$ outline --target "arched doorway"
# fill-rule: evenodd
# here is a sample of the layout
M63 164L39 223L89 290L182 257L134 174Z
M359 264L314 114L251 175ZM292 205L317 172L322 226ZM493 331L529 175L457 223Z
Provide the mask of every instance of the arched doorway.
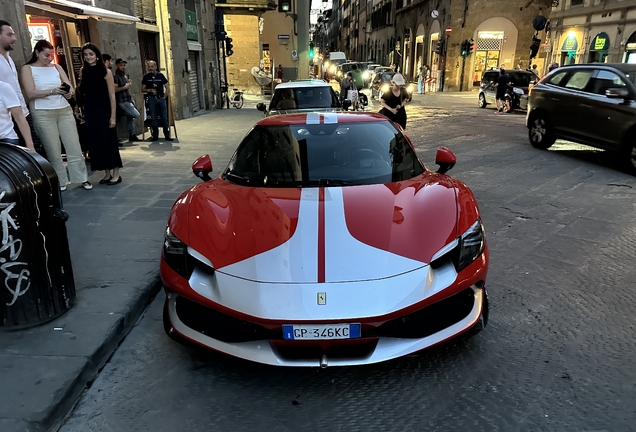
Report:
M441 42L441 27L438 20L433 20L429 33L429 42L427 56L430 69L427 77L435 81L428 81L425 88L427 92L437 91L437 83L440 79L441 71L441 53L437 52Z
M625 49L625 55L623 61L625 63L636 64L636 31L630 35L626 42Z
M424 41L425 29L423 24L419 24L415 36L415 46L414 55L415 61L414 74L420 69L418 68L424 65L425 59Z
M474 58L472 70L472 80L473 86L479 86L484 72L489 69L508 68L515 68L515 57L518 34L518 30L514 23L508 19L503 17L495 17L483 21L476 29L473 38L476 44L476 50L474 54Z

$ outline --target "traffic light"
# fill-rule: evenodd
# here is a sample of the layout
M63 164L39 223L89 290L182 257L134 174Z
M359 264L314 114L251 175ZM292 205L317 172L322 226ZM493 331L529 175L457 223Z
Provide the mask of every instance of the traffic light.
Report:
M464 57L468 55L468 42L467 40L463 40L461 44L461 56Z
M442 50L441 41L439 40L437 40L435 46L434 52L438 54L441 54Z
M226 39L227 33L226 31L222 30L218 32L216 32L216 38L218 41L222 41Z
M232 55L233 53L233 49L232 38L225 38L225 55L228 57Z
M531 60L537 56L540 47L541 41L541 39L539 39L534 36L533 35L532 45L531 43L530 50L530 60Z
M279 0L278 3L278 11L281 12L290 12L291 10L291 0Z
M473 51L474 45L474 39L471 38L469 41L468 39L467 52L469 56Z
M315 55L314 46L313 42L310 42L308 54L309 59L312 60L314 59Z

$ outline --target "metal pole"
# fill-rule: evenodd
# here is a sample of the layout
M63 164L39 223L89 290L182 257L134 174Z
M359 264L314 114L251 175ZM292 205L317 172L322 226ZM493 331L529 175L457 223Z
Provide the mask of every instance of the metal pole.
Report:
M460 87L459 92L463 91L464 76L465 70L466 56L462 56L462 67L460 79Z
M297 34L298 47L298 69L299 79L309 79L309 59L308 55L309 45L309 26L310 6L310 2L306 0L300 0L296 2L297 22L297 29L298 35Z

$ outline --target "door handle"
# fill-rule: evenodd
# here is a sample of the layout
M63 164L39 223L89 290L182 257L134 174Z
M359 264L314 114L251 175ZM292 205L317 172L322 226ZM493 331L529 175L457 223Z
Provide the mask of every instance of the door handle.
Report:
M558 101L559 99L555 97L550 97L549 99L552 101Z
M581 104L580 106L588 108L593 108L593 106L588 104Z

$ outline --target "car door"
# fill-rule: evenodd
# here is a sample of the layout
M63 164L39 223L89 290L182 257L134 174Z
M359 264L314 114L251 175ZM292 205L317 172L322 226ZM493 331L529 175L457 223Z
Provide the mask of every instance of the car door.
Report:
M587 89L590 82L595 72L593 68L574 69L566 79L560 91L556 92L552 92L549 96L549 103L557 107L554 111L552 122L555 129L560 137L574 141L581 142L585 142L593 126L583 120L589 113L590 94Z
M486 100L487 104L493 104L497 102L495 100L496 92L495 84L498 73L494 71L490 72L486 72L482 79L482 86Z
M634 100L634 93L631 85L615 72L607 69L597 69L586 89L589 93L588 100L582 106L581 121L590 125L586 139L601 147L609 149L617 149L628 129L636 123L636 112ZM625 98L608 97L605 92L610 89L619 89L628 91L629 96Z

